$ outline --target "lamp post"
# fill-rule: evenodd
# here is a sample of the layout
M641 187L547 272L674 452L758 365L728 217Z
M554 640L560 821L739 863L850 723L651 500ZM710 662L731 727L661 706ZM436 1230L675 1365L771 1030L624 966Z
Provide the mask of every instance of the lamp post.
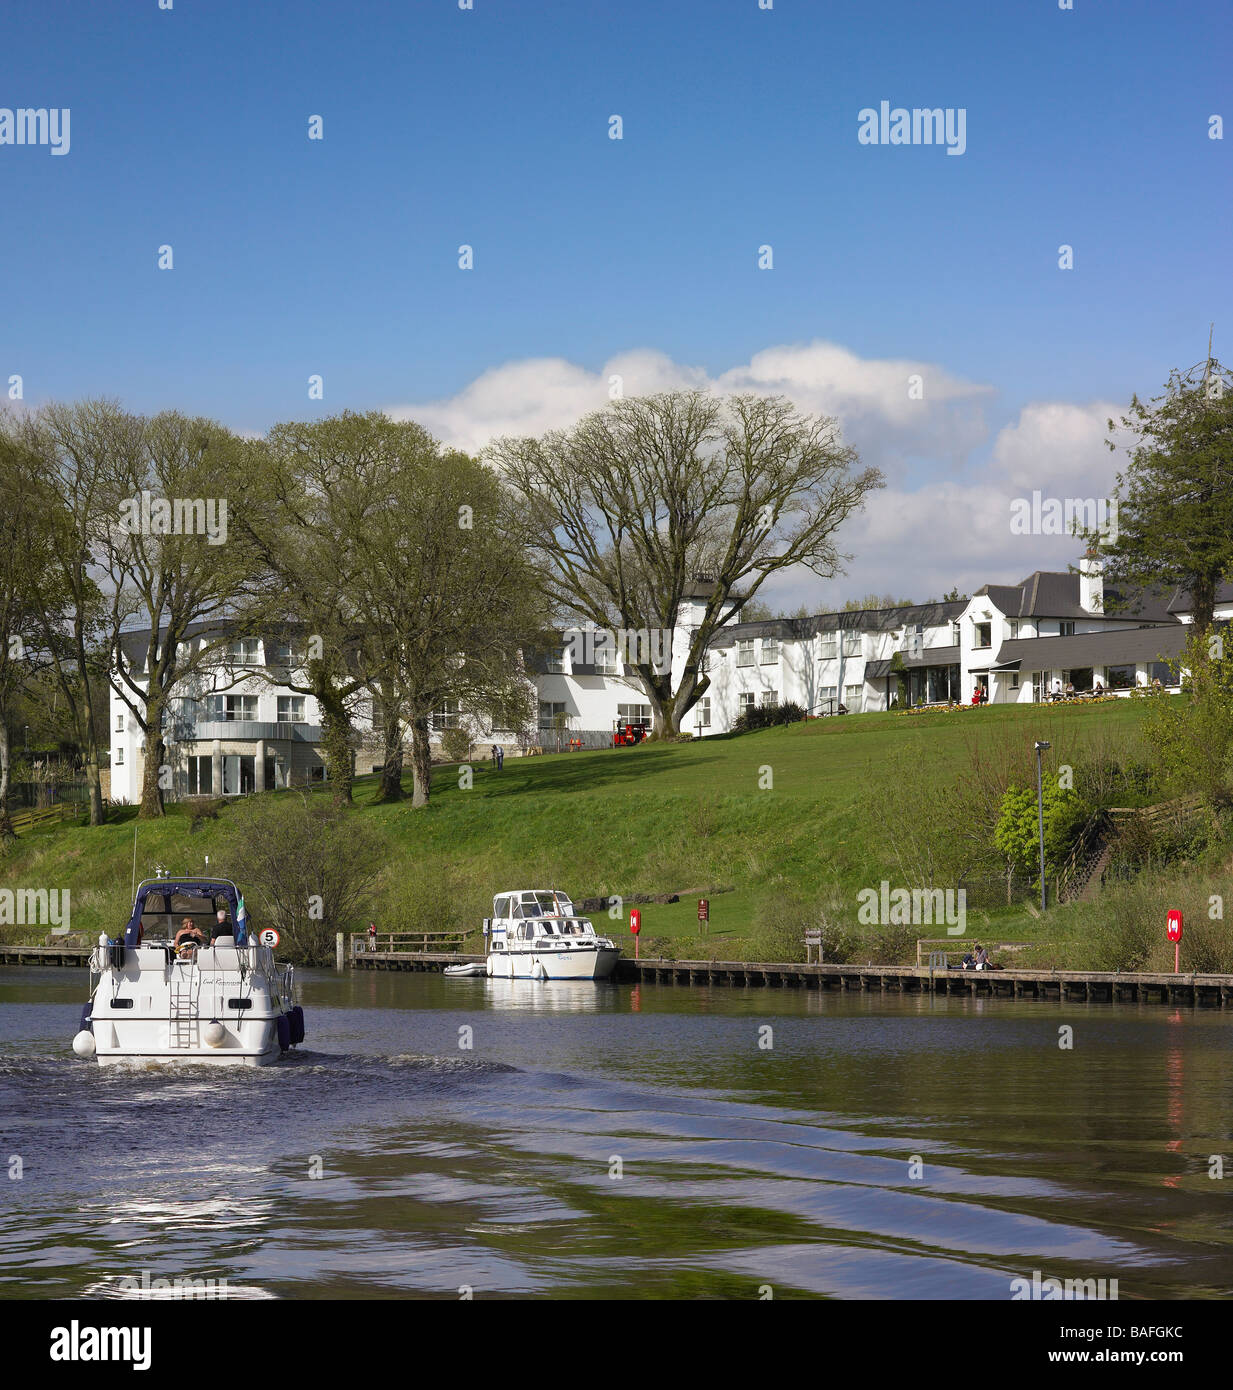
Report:
M1050 748L1050 742L1035 741L1038 772L1038 813L1041 891L1041 912L1047 911L1047 889L1045 873L1045 854L1043 808L1043 784L1042 761L1043 752Z

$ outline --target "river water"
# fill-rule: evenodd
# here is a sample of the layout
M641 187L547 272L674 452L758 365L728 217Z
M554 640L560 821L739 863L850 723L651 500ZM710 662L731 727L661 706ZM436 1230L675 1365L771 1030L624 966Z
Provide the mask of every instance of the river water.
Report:
M262 1069L101 1069L69 1051L84 995L84 972L0 969L0 1162L0 1298L119 1296L158 1279L203 1279L231 1297L473 1297L1010 1298L1015 1278L1117 1279L1120 1298L1229 1296L1233 1289L1233 1017L1170 1008L822 994L801 991L444 979L440 975L301 972L307 1043L283 1065Z

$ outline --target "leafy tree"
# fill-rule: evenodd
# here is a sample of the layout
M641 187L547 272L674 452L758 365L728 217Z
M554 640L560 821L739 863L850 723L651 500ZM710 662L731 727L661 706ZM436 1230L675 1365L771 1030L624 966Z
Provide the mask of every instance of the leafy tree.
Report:
M124 436L116 437L114 424L123 415L114 403L97 399L72 405L50 404L10 427L32 462L29 484L50 535L50 549L55 561L55 582L33 592L34 616L38 648L47 660L56 688L64 700L85 766L91 826L101 825L104 819L100 766L101 729L105 729L108 707L107 639L104 597L97 578L106 528L115 520L108 505L117 460L125 446Z
M381 794L386 800L400 797L404 730L411 734L415 805L427 803L431 784L430 720L446 699L457 700L468 713L488 714L507 728L524 723L533 693L522 666L521 647L540 633L547 615L528 561L525 524L495 473L464 454L446 450L419 425L349 412L319 422L279 425L268 438L274 506L254 523L254 536L273 578L272 603L291 607L299 624L320 638L306 678L327 722L327 758L332 782L349 798L351 699L360 689L370 690L381 708L385 750Z
M571 430L551 432L538 440L505 438L492 445L491 456L529 506L532 542L543 562L543 584L552 603L601 629L666 634L676 629L685 596L703 575L710 582L706 606L679 667L671 654L656 663L654 649L633 651L627 665L651 704L655 736L676 736L683 717L710 686L700 660L717 631L737 620L739 600L748 605L768 576L798 564L827 579L836 575L847 557L836 547L835 532L883 480L877 469L854 470L856 451L842 444L836 420L802 415L785 398L740 395L723 398L691 391L620 400L586 417Z
M1199 792L1210 810L1218 811L1233 803L1233 651L1228 651L1224 634L1195 630L1176 663L1192 699L1182 702L1161 692L1149 697L1142 732L1151 756L1158 784L1174 797Z
M1162 395L1144 403L1136 395L1120 425L1134 437L1126 470L1117 478L1117 538L1106 543L1097 531L1084 530L1080 533L1102 558L1107 592L1174 585L1191 594L1195 627L1202 633L1212 625L1218 587L1233 574L1233 389L1233 377L1209 352L1207 360L1185 373L1174 370ZM1113 611L1117 600L1110 598L1107 606Z
M841 611L858 611L907 607L913 606L912 599L905 598L896 600L892 594L879 595L875 593L871 593L860 599L850 599L845 602Z
M147 419L117 414L109 421L112 438L122 439L104 495L110 515L101 533L109 599L107 624L113 684L143 734L144 752L140 818L161 817L168 771L166 733L173 693L208 675L216 678L229 633L224 621L246 587L255 566L231 530L230 515L244 510L261 473L255 446L213 421L166 412ZM163 503L180 507L180 518L153 510ZM148 526L142 502L147 493L153 503ZM140 632L135 655L124 634Z
M1012 784L1003 795L1000 814L994 833L994 842L1010 866L1025 877L1039 878L1040 832L1037 792L1035 787L1023 788ZM1082 817L1082 805L1074 792L1060 787L1057 776L1048 776L1043 781L1044 842L1046 873L1057 870L1072 846Z
M19 697L46 664L46 653L39 649L39 604L53 605L62 594L46 511L33 481L32 462L17 439L7 432L0 432L0 845L15 837L9 809L11 768L10 721Z
M297 792L272 798L255 798L229 809L223 849L232 876L248 889L251 884L255 920L276 926L285 935L289 955L307 965L327 964L334 959L334 934L352 928L365 912L365 904L379 878L385 850L378 836L357 818L358 811L343 811L310 794Z

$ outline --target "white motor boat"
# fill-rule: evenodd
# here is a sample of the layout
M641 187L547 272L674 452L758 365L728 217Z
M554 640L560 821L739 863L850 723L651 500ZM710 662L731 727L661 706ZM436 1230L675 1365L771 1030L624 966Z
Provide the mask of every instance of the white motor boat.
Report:
M519 890L496 895L492 917L483 923L488 942L487 973L491 977L554 980L570 979L595 980L610 977L621 952L611 939L597 936L591 921L578 916L568 896L556 890Z
M231 880L161 877L140 883L129 922L115 940L102 936L90 960L90 997L72 1046L78 1056L105 1064L136 1061L263 1065L274 1062L304 1038L304 1013L294 998L293 966L275 963L273 947L257 940L249 923L241 894Z

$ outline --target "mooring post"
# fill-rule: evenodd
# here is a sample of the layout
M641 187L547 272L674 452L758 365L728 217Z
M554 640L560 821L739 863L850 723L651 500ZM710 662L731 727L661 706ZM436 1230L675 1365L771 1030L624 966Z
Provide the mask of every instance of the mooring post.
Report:
M344 969L344 935L341 931L336 934L336 970L341 971Z

